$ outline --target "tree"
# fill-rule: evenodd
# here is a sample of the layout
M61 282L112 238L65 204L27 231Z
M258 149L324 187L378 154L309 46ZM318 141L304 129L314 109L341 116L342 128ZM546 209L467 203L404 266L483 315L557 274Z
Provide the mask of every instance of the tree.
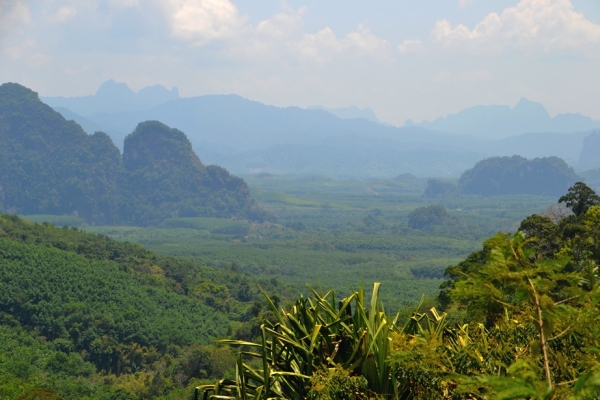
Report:
M591 316L587 313L596 307L588 308L588 301L598 295L589 291L592 287L583 285L587 278L581 271L571 271L567 266L570 260L568 256L560 254L556 257L536 260L531 257L532 251L528 246L529 242L521 231L511 237L501 234L492 239L493 243L488 261L484 267L467 275L457 283L449 295L457 302L464 305L474 317L473 322L478 321L480 315L487 315L488 321L497 326L507 313L516 321L533 327L536 333L530 344L531 352L526 366L523 355L513 369L507 368L506 374L524 375L514 371L525 369L534 370L533 366L540 364L545 383L533 385L546 395L536 397L530 394L522 396L540 399L558 390L558 387L571 383L574 377L578 377L586 373L586 367L579 363L577 359L587 357L587 350L582 348L577 349L572 346L573 341L581 341L583 336L590 335L583 330L589 329L590 321L582 324L583 320ZM504 380L497 384L505 385ZM533 374L533 381L538 382Z
M559 198L558 203L565 203L566 206L571 209L576 216L579 216L585 213L591 206L600 205L600 197L588 186L582 182L576 182L573 186L568 189L568 193Z
M58 396L54 390L47 389L43 388L36 388L29 390L21 396L16 399L19 400L67 400L62 397Z
M408 225L413 229L427 229L434 225L440 225L448 223L452 221L452 219L445 208L441 205L438 204L425 207L419 207L412 211L409 215Z

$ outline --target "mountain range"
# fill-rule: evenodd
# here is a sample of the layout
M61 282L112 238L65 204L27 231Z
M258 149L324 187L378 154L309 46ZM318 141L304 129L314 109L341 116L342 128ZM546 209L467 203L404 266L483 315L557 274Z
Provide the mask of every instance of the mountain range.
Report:
M374 111L370 108L366 108L362 109L354 105L347 107L332 108L328 108L321 106L310 106L306 109L314 109L323 110L328 112L332 114L341 119L352 119L361 118L366 119L370 121L378 123L382 123L376 115ZM384 123L384 125L390 125Z
M478 106L434 121L395 127L380 123L372 110L353 107L339 109L284 107L270 106L235 95L209 95L186 98L179 97L176 88L169 90L160 86L145 88L135 93L124 84L111 81L104 83L95 95L77 98L47 97L41 98L68 119L76 120L89 134L100 130L108 133L116 144L122 143L125 136L134 129L140 121L156 120L185 132L198 156L206 162L221 165L233 173L267 172L272 173L324 173L339 177L388 177L406 173L422 176L456 177L479 161L488 157L519 155L528 158L555 156L562 158L578 171L600 167L600 160L596 161L588 155L580 160L584 140L600 126L599 122L577 114L565 114L550 118L543 105L523 99L513 108L506 106ZM130 99L131 104L121 107L117 105L125 98Z
M409 120L405 125L415 125L427 129L458 134L465 134L493 138L504 138L527 133L538 132L568 133L600 129L600 122L580 114L568 113L551 117L545 108L541 103L534 102L522 97L513 108L505 105L478 105L447 116L438 118L430 122L426 121L416 124Z
M76 122L67 120L39 99L37 93L19 84L9 83L0 85L0 212L27 214L71 214L81 217L89 224L106 224L125 223L139 225L156 224L167 218L199 216L238 217L262 221L268 216L251 198L246 183L219 166L203 164L192 149L191 144L184 133L156 121L141 122L125 139L122 155L106 133L98 132L88 136Z
M124 83L118 83L113 80L108 80L102 84L94 95L83 96L79 97L58 97L46 98L42 97L41 99L53 107L58 107L67 109L81 116L87 116L102 113L133 111L147 109L164 103L170 100L179 98L178 88L174 87L170 90L160 85L149 86L142 89L136 93Z

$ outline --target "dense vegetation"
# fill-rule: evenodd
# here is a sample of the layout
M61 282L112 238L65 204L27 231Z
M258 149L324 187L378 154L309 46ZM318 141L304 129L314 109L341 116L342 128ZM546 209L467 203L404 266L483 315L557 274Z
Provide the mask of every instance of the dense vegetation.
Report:
M424 196L428 198L441 198L450 196L454 195L458 193L458 186L451 182L439 180L440 179L429 179L427 182L427 186L424 192Z
M463 193L468 194L478 194L486 196L516 194L531 194L555 196L559 196L566 191L568 187L575 183L579 179L572 169L562 159L555 157L537 158L530 161L517 155L510 157L492 157L479 162L471 169L464 172L459 179L459 184Z
M258 341L225 341L231 345L241 347L235 377L199 387L195 396L204 398L259 399L277 398L298 399L355 399L378 398L414 399L594 399L600 397L600 284L598 270L600 258L600 198L583 183L577 183L561 199L573 213L555 222L546 216L532 215L524 220L517 234L499 233L484 242L483 249L447 270L448 279L440 296L444 313L434 307L424 312L419 307L403 325L397 323L398 317L387 316L378 298L379 284L375 284L370 304L366 303L362 289L337 302L334 292L320 293L314 290L309 298L301 297L292 305L280 308L271 302L273 317L264 321Z
M85 229L105 232L117 239L143 242L159 253L147 251L142 246L72 229L29 223L11 215L0 218L0 240L5 256L2 282L7 279L1 326L11 326L3 338L7 354L0 365L6 372L0 387L11 398L46 388L67 399L92 398L189 398L197 385L225 377L231 389L236 367L259 374L262 367L247 356L236 359L236 349L212 343L213 338L226 337L260 351L262 338L286 352L294 342L311 350L305 332L314 332L315 325L291 328L295 337L278 338L279 317L289 325L288 297L307 294L291 316L297 319L307 310L319 309L331 332L319 331L313 349L320 348L320 360L305 377L294 381L301 398L342 398L402 390L415 398L433 398L443 391L457 395L455 375L464 369L451 353L453 340L467 341L465 352L478 351L485 361L469 362L471 376L489 373L498 361L480 341L504 350L515 346L497 341L509 334L488 324L487 306L467 312L454 292L464 276L458 269L466 263L476 271L489 264L489 248L518 239L505 235L486 243L483 251L467 256L484 237L519 228L518 220L535 212L543 223L522 225L522 232L577 232L581 219L595 209L599 198L583 184L577 184L560 200L574 211L552 208L541 213L552 200L548 198L520 196L483 198L461 195L440 199L450 220L424 229L411 229L408 221L415 210L441 207L423 207L422 192L427 182L401 179L386 181L339 182L317 177L278 178L267 175L251 179L253 194L280 222L260 224L216 218L171 218L152 228L126 227L89 227ZM414 322L405 306L414 304L423 292L435 296L445 266L453 264L440 299L425 299ZM334 287L341 298L350 296L347 309L339 310L338 302L322 292L312 293L303 283ZM523 348L530 349L536 331L515 306L510 317L524 324ZM352 359L353 348L380 347L384 342L392 345L378 353L376 366L366 363L370 353L357 352ZM399 310L398 325L379 307L374 315L368 300L373 296L386 304L386 312ZM443 334L424 348L419 331L427 332L431 325ZM352 315L353 322L334 332L332 308L337 315ZM382 286L352 295L361 281L386 280ZM469 328L468 337L458 331L455 323L482 323L486 331ZM13 365L12 354L31 365L23 374ZM515 354L502 353L500 357L508 371ZM364 371L395 376L391 384ZM269 294L272 305L257 293L258 284ZM447 313L425 311L437 302ZM57 359L71 369L63 370L48 360ZM338 335L330 342L319 342L321 335ZM562 243L563 237L550 235L549 243ZM248 391L261 383L248 377ZM440 353L449 362L439 371ZM131 325L139 326L140 336L132 335ZM186 257L176 259L158 254L178 254ZM283 363L270 376L286 371ZM328 356L338 365L329 371ZM375 327L366 338L361 330ZM581 243L589 247L590 237L583 237ZM545 242L538 246L544 250L550 246ZM384 359L405 361L385 363ZM64 221L78 223L76 217Z
M454 221L447 211L442 205L438 204L424 207L419 207L411 212L408 217L408 225L414 229L428 229L435 225L451 224Z
M385 280L380 295L389 312L415 304L423 293L432 297L436 295L446 267L463 259L478 247L482 240L499 231L515 231L524 217L539 212L556 202L556 198L536 196L499 196L488 198L460 195L439 201L450 215L444 224L432 225L426 229L414 229L409 226L409 216L414 210L432 204L421 197L427 180L406 176L388 180L354 181L339 181L320 176L274 176L263 174L245 177L251 188L252 195L267 210L277 216L277 223L260 224L212 218L177 218L165 220L158 227L84 227L89 231L105 234L115 239L137 242L160 254L177 256L200 261L217 268L229 268L234 263L240 271L266 279L294 285L294 294L308 293L306 285L332 287L341 296L349 295L360 283Z
M0 398L15 398L36 387L55 389L58 396L70 399L114 399L155 398L163 395L178 399L185 395L188 386L200 379L222 377L233 365L234 357L228 348L214 346L214 340L232 335L246 337L244 332L252 332L263 307L257 291L258 281L231 268L216 270L194 262L160 256L136 244L115 241L104 236L85 233L75 228L56 228L49 224L34 224L12 216L0 215ZM260 285L285 297L285 285L262 281Z
M201 216L238 217L261 221L269 217L253 200L244 181L231 175L221 167L203 165L193 151L190 143L183 133L155 121L142 123L133 133L126 138L123 159L109 137L100 131L89 137L74 121L66 121L62 116L40 101L36 93L18 84L8 83L0 86L0 188L0 210L11 213L69 215L79 216L89 224L106 224L125 223L146 225L158 222L167 217L186 216Z
M100 133L89 136L74 122L64 120L62 116L40 101L36 93L17 84L6 83L0 86L0 174L0 211L54 214L59 215L77 213L91 222L102 223L114 223L117 219L118 180L122 173L119 152L106 134Z

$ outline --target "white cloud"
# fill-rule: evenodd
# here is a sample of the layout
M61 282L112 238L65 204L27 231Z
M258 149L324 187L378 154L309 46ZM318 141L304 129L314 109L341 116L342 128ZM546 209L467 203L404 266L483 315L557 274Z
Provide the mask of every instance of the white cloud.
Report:
M359 24L355 30L350 32L343 38L338 38L331 28L326 27L313 34L304 34L302 40L296 44L296 47L304 58L321 62L330 61L337 55L348 54L358 57L370 57L380 59L385 59L389 57L390 49L390 45L387 41L372 34L366 25Z
M330 61L334 55L342 51L342 44L330 27L326 27L314 34L305 34L301 41L296 45L298 50L303 58L309 59L321 62L326 62Z
M261 63L271 63L277 60L285 60L293 64L315 62L319 64L333 62L341 57L389 59L391 52L391 46L387 41L373 34L366 25L359 24L356 29L340 37L331 28L326 26L314 33L305 32L304 25L305 7L294 9L284 4L283 10L260 22L254 27L248 24L238 30L237 35L228 42L223 51L230 59L241 59Z
M385 58L389 55L390 45L387 41L371 33L368 27L363 24L359 24L356 30L351 32L344 38L343 43L357 55L362 56L372 56L378 58Z
M12 61L23 61L28 67L37 68L47 64L50 59L50 57L37 49L37 42L33 39L29 38L21 42L4 48L2 54Z
M202 45L216 39L220 39L232 37L246 24L247 17L241 15L235 5L230 0L170 0L169 4L171 11L171 32L173 37L180 39L189 40L198 45Z
M20 31L26 25L28 25L32 22L30 10L26 3L18 0L14 1L0 1L0 32L9 32L16 28Z
M446 19L437 21L431 35L435 42L448 46L461 46L473 51L482 52L499 52L512 48L531 53L575 53L596 55L600 41L600 25L595 24L589 20L581 13L575 12L571 0L521 0L516 6L505 9L501 14L493 13L489 14L471 30L467 26L460 24L453 27Z
M295 35L301 33L303 22L303 15L305 11L305 8L301 8L297 11L290 10L289 12L284 12L278 13L266 20L261 21L256 28L256 33L260 35L267 36L276 39L289 39L290 35Z
M460 8L464 8L468 5L472 4L473 2L473 0L459 0L459 4Z
M70 6L61 7L61 8L48 18L49 22L54 23L62 23L70 20L74 18L77 14L77 8Z
M115 6L124 7L138 7L140 4L139 0L109 0L110 4Z
M414 54L421 53L423 50L423 45L422 41L417 39L418 40L404 40L397 48L400 53L401 54L405 55L406 54Z

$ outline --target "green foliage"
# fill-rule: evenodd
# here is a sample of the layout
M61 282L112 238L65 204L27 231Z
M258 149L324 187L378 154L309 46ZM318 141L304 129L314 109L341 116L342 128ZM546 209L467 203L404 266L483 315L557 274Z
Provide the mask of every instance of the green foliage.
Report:
M66 215L62 216L52 215L35 214L33 215L24 215L20 217L28 220L32 222L42 223L46 222L60 227L65 226L77 227L81 227L85 223L84 219L79 217Z
M464 172L459 179L459 184L464 194L479 194L487 196L506 194L532 194L558 196L567 188L579 179L573 170L561 159L557 157L538 158L530 160L516 155L511 157L492 157L479 162L471 169Z
M505 338L505 343L520 343L512 350L504 350L506 357L497 366L497 371L482 371L467 378L459 378L462 393L484 390L490 397L503 399L530 398L542 399L557 398L594 398L599 394L594 377L600 367L594 349L598 347L598 283L599 238L596 227L600 219L600 208L592 203L580 215L559 219L556 224L548 218L534 215L521 222L522 231L515 235L499 234L484 243L484 249L456 267L450 267L447 272L451 280L445 287L446 304L451 305L450 310L466 308L466 321L483 323L489 328L489 337L496 332L509 332L511 322L526 329L520 339ZM582 199L595 199L596 194L578 184L569 189L571 207ZM574 195L585 192L585 196Z
M428 198L443 198L449 196L456 195L459 191L459 187L453 183L444 181L437 179L429 179L427 182L427 186L423 195Z
M77 350L87 349L91 360L100 368L110 371L118 372L123 350L121 343L135 342L143 346L152 346L165 349L168 344L187 345L198 342L205 343L212 339L226 334L227 320L207 307L163 288L144 285L112 263L101 261L91 261L80 256L53 249L39 248L0 240L0 310L9 313L30 329L36 329L49 340L70 339Z
M453 221L447 211L443 206L438 204L425 207L420 207L411 212L408 217L408 225L413 229L428 229L434 225L451 224Z
M600 197L592 189L582 182L578 182L570 188L569 187L568 193L559 198L559 203L565 203L566 206L571 209L576 216L578 216L584 213L592 206L600 204Z
M257 287L257 281L232 271L215 270L194 262L159 256L136 244L115 241L105 236L89 234L74 228L56 228L47 223L35 224L14 216L0 215L0 398L15 398L30 389L49 388L68 400L93 399L146 399L180 392L188 385L197 385L197 379L217 379L232 373L236 358L227 347L218 347L208 344L216 338L228 336L234 326L241 329L249 311L258 297L250 288ZM249 304L238 301L234 296L241 287ZM285 285L277 283L277 288L285 292ZM257 314L261 313L262 305L258 306Z
M366 398L365 392L367 388L367 380L362 376L350 376L349 371L338 367L319 370L314 376L311 381L311 386L310 390L307 394L307 399L312 400L354 400Z
M423 293L435 297L448 265L456 264L479 247L481 241L499 231L516 230L523 218L556 202L554 198L518 195L487 198L459 195L442 200L453 223L444 225L434 225L423 231L408 227L408 214L417 207L425 205L421 196L426 180L419 180L415 183L395 180L339 181L309 176L263 178L252 176L245 179L251 184L252 195L278 217L278 223L257 224L219 218L180 218L165 220L158 228L110 227L84 227L88 231L106 234L115 239L137 242L158 253L198 261L228 272L233 264L240 275L249 275L264 280L262 287L284 299L293 298L301 293L308 294L305 283L315 287L325 285L335 290L337 295L346 296L355 291L360 281L368 282L385 280L380 295L390 312L415 304ZM267 284L272 278L294 287L285 293ZM229 294L238 293L238 288L229 287ZM264 190L270 190L266 197Z
M83 360L82 356L77 353L71 353L67 354L59 350L51 343L36 339L19 326L15 325L11 326L0 324L0 398L5 399L21 398L28 399L82 399L91 397L101 399L117 398L115 391L91 379L95 372L94 366L90 363Z
M198 388L197 397L200 391L204 391L204 398L239 398L246 399L248 395L260 399L274 398L303 399L310 395L320 398L338 394L340 390L358 391L366 379L365 391L388 395L394 394L395 381L390 379L390 370L386 361L390 350L389 334L395 329L396 319L388 319L379 301L378 293L380 284L375 283L369 307L365 302L363 289L338 302L333 291L321 295L313 290L310 298L301 298L287 309L278 310L265 293L276 321L265 320L261 328L260 342L224 341L231 345L248 347L248 351L242 351L238 359L235 380L223 380L214 385L206 385ZM254 368L243 361L242 355L259 358L262 367ZM341 368L345 373L333 373L333 377L323 379L322 368ZM354 380L348 377L348 373L364 377ZM317 384L311 387L310 382L316 378ZM324 379L328 386L320 387Z
M522 399L524 398L534 400L551 400L553 392L546 386L544 382L539 380L540 371L536 364L528 360L518 360L507 368L507 376L497 376L481 375L468 379L463 380L463 390L470 386L476 391L480 386L491 388L486 394L494 399L503 400Z
M201 217L199 218L175 218L165 219L159 226L160 228L175 229L181 228L207 231L213 234L244 236L248 234L250 230L250 225L247 221L232 220L228 220L220 218Z
M420 305L401 329L377 307L378 283L369 310L359 300L352 309L348 306L362 296L360 291L336 303L332 292L307 298L301 297L293 306L279 310L272 305L273 319L264 319L258 342L238 341L227 342L242 347L235 379L219 381L216 385L201 386L205 398L305 398L310 395L316 398L355 397L414 399L594 399L600 395L600 360L596 349L600 348L600 286L598 280L600 206L591 206L585 214L566 218L556 224L547 218L533 216L521 223L525 231L512 234L499 233L485 242L483 249L447 271L450 281L444 288L446 313L439 313L434 306L424 313ZM367 391L353 387L352 378L367 380ZM357 346L363 337L372 339L363 346ZM261 362L254 364L248 363L254 356Z
M0 211L25 214L75 215L96 223L115 223L118 219L118 183L123 170L119 151L105 133L99 132L90 137L74 121L66 121L62 116L40 101L36 93L18 84L8 83L0 85L0 182Z
M26 379L0 373L0 383L13 390L10 399L24 394L28 389L47 388L67 399L176 399L190 397L194 387L223 378L218 389L225 395L239 397L237 377L250 376L251 370L263 377L262 382L271 381L275 390L283 381L301 383L302 396L347 397L352 390L358 398L375 397L383 391L404 398L482 398L501 391L501 385L526 384L518 380L529 373L515 361L526 360L535 376L528 380L542 391L547 390L539 325L551 333L546 344L555 398L591 398L598 388L596 353L589 349L600 347L597 338L600 337L596 294L600 259L600 207L593 206L578 217L551 219L533 215L520 224L527 239L516 240L510 234L486 240L483 250L467 256L482 238L502 229L504 232L518 228L520 219L545 208L553 200L534 196L498 196L487 199L460 194L442 199L454 224L413 231L408 225L408 213L424 203L419 196L424 186L407 192L397 182L337 182L331 180L306 180L306 187L295 188L265 204L283 222L258 224L217 218L174 218L165 220L160 228L84 227L95 232L109 233L114 239L140 241L162 255L145 250L141 246L75 230L0 215L0 241L5 254L19 254L27 268L10 260L7 275L18 290L5 299L12 308L0 315L0 326L22 327L29 340L19 344L7 340L6 360L32 360L18 365L3 364ZM335 287L338 297L353 296L357 282L385 278L387 283L376 293L394 312L403 306L414 304L423 291L434 294L444 266L451 264L443 292L447 314L438 312L432 299L413 313L404 309L398 321L408 321L404 326L392 326L387 334L373 335L381 351L366 357L364 368L344 368L341 346L334 358L335 344L334 321L320 329L314 346L312 375L279 375L295 365L279 358L287 354L308 354L299 348L310 348L310 337L292 324L288 314L298 319L299 303L289 304L290 297L309 292L300 285L309 282ZM502 253L507 267L515 276L520 262L534 270L540 265L551 269L531 276L543 316L536 326L536 295L519 289L514 277L491 282L489 286L505 297L494 297L511 305L495 307L474 293L460 300L455 293L471 278L486 276L479 272L492 267L492 253ZM198 308L215 317L197 326L197 334L184 329L174 337L164 329L169 317L194 321L194 312ZM250 353L239 358L228 346L210 345L203 333L217 326L223 336L260 346L242 345L241 350ZM145 334L144 343L122 341L128 304L145 315L133 317ZM73 335L78 310L84 310L94 322L83 327L88 336L97 335L87 346ZM261 340L283 351L266 359L279 361L265 381ZM313 301L302 308L327 321L327 308L316 301L324 295L301 297ZM36 343L48 346L48 355L29 358L22 355ZM544 273L579 277L575 287L572 281L549 279L546 283ZM48 276L15 278L15 265L29 273ZM271 294L269 306L258 294L257 282ZM245 381L248 390L262 385L256 374ZM358 312L355 303L351 304L352 332ZM313 333L316 323L301 322L307 332ZM328 298L327 301L337 315L340 304ZM278 178L269 178L266 185L276 188ZM344 343L355 343L354 334L344 336ZM151 346L153 332L165 330ZM382 312L376 313L378 321L391 319ZM363 306L365 316L372 315L369 304ZM333 362L324 361L320 353L329 355ZM329 189L309 190L315 184ZM367 391L358 384L367 380ZM511 242L519 257L512 256ZM131 291L129 295L110 293Z
M66 400L62 397L58 396L54 390L37 388L36 389L32 389L28 391L24 394L18 397L17 400Z

